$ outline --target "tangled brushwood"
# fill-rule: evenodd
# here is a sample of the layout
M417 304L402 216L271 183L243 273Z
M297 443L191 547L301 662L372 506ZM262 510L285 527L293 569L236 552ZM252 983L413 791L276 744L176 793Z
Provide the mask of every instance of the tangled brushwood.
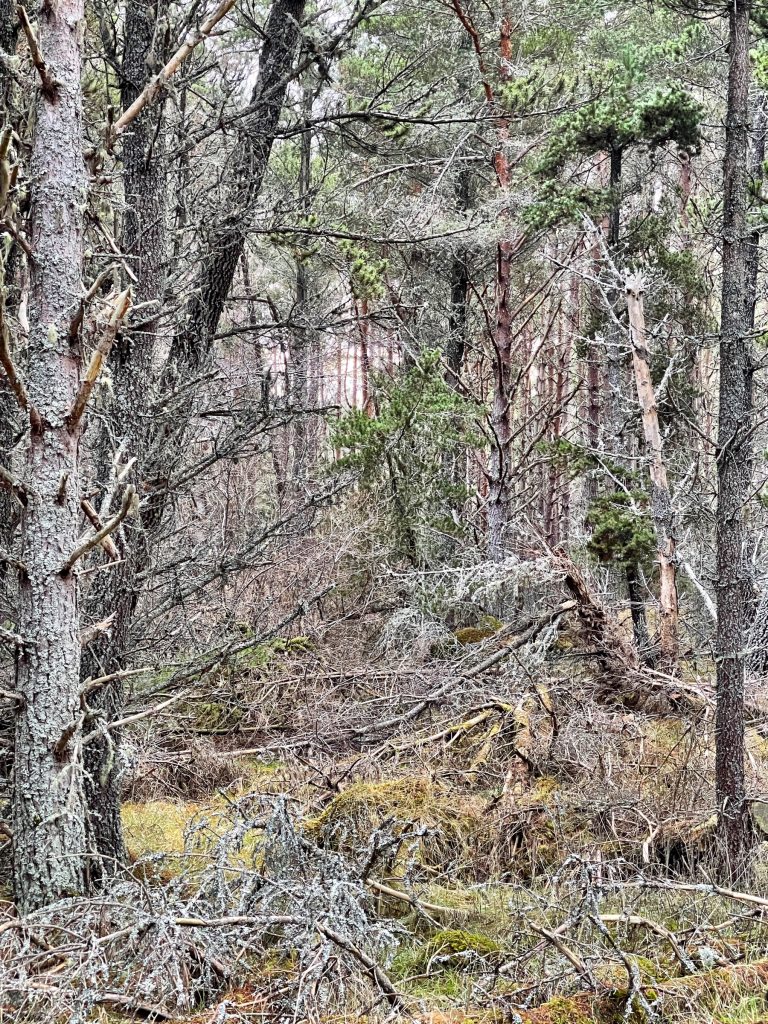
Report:
M317 1018L349 1006L375 1005L381 992L396 1006L400 1000L384 969L394 949L396 924L378 921L366 880L380 860L393 857L404 840L377 833L355 863L318 846L297 829L286 801L246 797L231 804L216 820L202 819L190 824L185 851L175 859L173 881L163 881L163 855L136 862L131 876L114 880L96 898L63 900L24 919L10 917L0 925L0 996L6 1017L15 1021L89 1021L94 1007L110 1007L158 1020L178 1018L246 980L258 961L274 979L258 996L274 1019ZM229 1019L222 1011L215 1020Z

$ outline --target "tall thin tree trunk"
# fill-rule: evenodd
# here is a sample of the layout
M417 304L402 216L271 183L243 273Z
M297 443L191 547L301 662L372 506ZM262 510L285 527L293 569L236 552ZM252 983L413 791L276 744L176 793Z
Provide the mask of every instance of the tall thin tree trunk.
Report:
M162 103L148 106L128 128L123 138L123 157L125 205L122 246L136 278L135 299L146 307L142 325L118 338L111 354L112 391L99 444L99 478L106 481L114 455L113 439L120 439L125 463L135 460L133 473L125 477L125 486L136 482L145 459L147 410L152 396L152 370L159 327L160 308L164 297L166 252L166 164L164 156L164 111ZM96 639L84 652L81 670L82 680L115 674L126 668L125 657L130 645L130 625L138 599L137 571L147 560L145 537L139 523L126 525L126 548L122 563L108 572L96 574L85 603L85 615L93 622L114 614L112 631ZM126 859L120 812L121 768L119 753L121 734L113 732L92 741L85 749L85 784L89 848L93 856L88 868L94 882L115 872ZM121 98L124 110L135 100L154 70L148 63L155 50L155 34L165 12L166 0L151 4L137 0L127 0L125 11L124 52L121 70ZM108 721L119 718L124 702L123 682L119 676L89 697L90 710ZM122 493L114 494L119 508Z
M752 424L753 367L750 328L752 297L749 282L750 248L748 221L748 169L751 0L733 0L729 14L730 33L728 98L723 187L723 236L719 411L717 454L718 480L718 504L716 518L717 577L716 586L718 620L716 642L717 705L716 718L716 790L725 877L733 878L742 870L749 843L749 823L745 792L744 743L744 683L746 630L752 594L749 512L753 457Z
M81 74L81 43L84 14L83 0L59 0L41 11L38 31L42 50L56 73L56 89L38 92L29 179L34 183L31 211L30 328L27 388L30 408L30 431L25 468L26 504L22 517L22 563L19 629L27 644L18 660L16 686L22 701L17 709L13 798L14 885L18 905L26 912L83 889L85 836L82 788L78 584L76 572L60 570L76 543L79 530L79 421L71 428L67 418L78 392L80 364L78 344L69 337L73 306L82 293L83 219L87 182L83 157Z

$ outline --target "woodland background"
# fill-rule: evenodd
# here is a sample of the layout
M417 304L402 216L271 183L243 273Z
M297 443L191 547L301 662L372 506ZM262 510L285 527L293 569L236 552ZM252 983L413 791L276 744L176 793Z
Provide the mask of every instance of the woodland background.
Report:
M543 1024L662 1020L756 1024L767 1019L768 797L768 612L765 256L768 6L755 0L524 0L271 0L52 0L0 3L0 882L0 1015L9 1021L166 1020L402 1020Z

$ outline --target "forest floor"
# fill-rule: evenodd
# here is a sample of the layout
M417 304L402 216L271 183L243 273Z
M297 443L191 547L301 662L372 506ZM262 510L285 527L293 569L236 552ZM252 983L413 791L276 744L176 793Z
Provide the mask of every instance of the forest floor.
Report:
M768 745L758 684L748 692L748 787L757 836L749 871L730 889L716 884L712 664L687 657L675 679L629 662L631 625L571 599L566 589L547 585L533 608L517 608L503 621L479 614L471 626L410 607L326 612L309 634L252 644L167 712L145 718L125 739L131 765L123 813L131 870L94 897L63 902L20 923L12 916L0 926L0 1022L179 1020L192 1024L256 1021L412 1021L433 1024L610 1024L620 1021L768 1023L768 801ZM141 685L156 694L172 677L163 671Z
M155 725L137 739L136 766L124 817L129 852L144 885L194 887L204 859L226 861L219 880L250 872L276 880L263 809L280 804L297 843L297 863L279 866L284 894L294 885L294 911L325 923L337 936L291 937L279 925L242 944L239 962L195 998L208 1007L186 1015L155 988L151 999L124 1003L129 1017L214 1022L257 1020L415 1020L430 1023L600 1024L629 1019L755 1024L768 1020L768 844L758 835L751 871L737 891L721 889L713 882L713 719L706 664L686 663L678 686L668 679L662 700L652 673L643 700L632 690L601 693L583 636L566 614L528 644L516 647L517 630L487 623L436 637L401 621L379 614L324 626L315 636L260 647L222 673L215 694L189 707L184 739ZM749 794L768 797L768 741L754 722L748 728ZM337 883L355 891L354 909L322 903ZM755 821L768 818L768 805L753 803Z

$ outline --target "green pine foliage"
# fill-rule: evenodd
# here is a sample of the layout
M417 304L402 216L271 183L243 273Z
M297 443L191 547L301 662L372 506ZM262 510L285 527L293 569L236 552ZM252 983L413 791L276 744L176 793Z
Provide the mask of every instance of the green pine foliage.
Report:
M412 368L392 378L382 374L375 377L376 413L372 416L360 409L353 409L340 418L332 429L331 444L343 451L334 468L355 472L361 488L381 503L386 531L397 552L416 561L426 561L440 535L457 535L462 528L451 513L467 496L467 489L454 481L445 468L448 459L479 443L476 426L480 410L457 394L445 381L438 351L428 351L423 354Z

